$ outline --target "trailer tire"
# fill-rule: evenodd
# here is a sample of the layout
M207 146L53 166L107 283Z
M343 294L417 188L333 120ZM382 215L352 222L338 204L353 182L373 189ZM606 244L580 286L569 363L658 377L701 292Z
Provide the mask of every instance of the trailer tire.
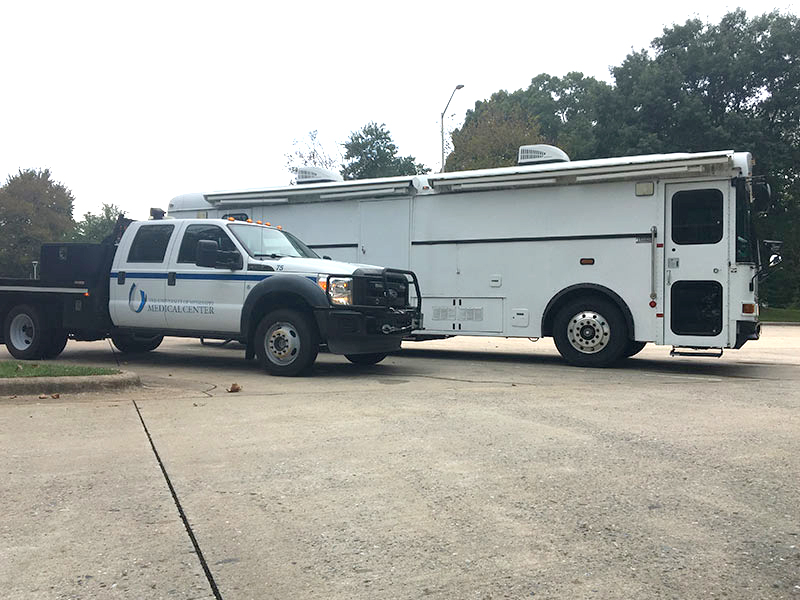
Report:
M290 309L279 309L268 313L260 322L255 333L255 349L261 366L272 375L283 376L296 376L308 371L316 359L319 349L319 336L314 324L306 313Z
M138 353L145 353L156 349L163 341L163 335L147 336L137 334L123 333L111 334L111 339L114 345L120 352L125 354Z
M554 320L554 341L559 352L566 361L576 366L589 367L606 367L616 362L625 355L628 343L628 329L623 315L619 308L610 301L594 296L589 296L570 302L559 310Z
M633 340L629 340L624 352L623 356L627 358L631 357L639 353L646 346L646 342L642 342Z
M388 355L385 353L371 353L369 354L346 354L345 357L352 363L358 365L374 365L382 361Z
M61 329L54 329L51 334L50 338L44 349L42 358L49 359L55 358L61 354L66 346L68 339L68 331Z
M47 330L44 318L39 307L32 305L19 305L12 308L7 315L4 324L4 340L10 354L15 358L22 360L38 360L42 358L50 341L51 333Z

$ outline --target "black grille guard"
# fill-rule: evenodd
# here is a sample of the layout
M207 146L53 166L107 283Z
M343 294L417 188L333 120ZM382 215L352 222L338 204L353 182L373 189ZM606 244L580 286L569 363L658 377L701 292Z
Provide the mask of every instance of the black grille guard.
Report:
M416 321L421 314L421 305L422 301L420 289L416 274L410 270L405 270L387 267L371 276L356 272L352 274L328 274L326 278L325 294L328 299L329 305L338 308L352 308L367 309L386 308L393 312L400 314L406 314L408 310L413 310L416 314ZM332 302L330 295L330 280L333 278L348 278L366 280L373 280L379 275L384 286L384 290L388 289L390 275L396 275L404 277L406 282L413 284L416 295L416 307L410 305L410 293L406 305L403 309L399 309L389 306L389 299L384 295L382 304L376 305L367 305L351 304L345 305Z

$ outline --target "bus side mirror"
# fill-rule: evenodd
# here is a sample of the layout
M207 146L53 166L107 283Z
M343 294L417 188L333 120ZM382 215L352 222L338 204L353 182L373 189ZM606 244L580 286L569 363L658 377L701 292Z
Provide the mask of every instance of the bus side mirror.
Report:
M211 240L201 240L197 242L196 259L195 263L197 266L215 268L217 263L218 242Z
M772 199L771 188L769 184L763 181L757 181L752 183L752 187L754 202L754 207L757 212L761 213L765 212L770 208Z

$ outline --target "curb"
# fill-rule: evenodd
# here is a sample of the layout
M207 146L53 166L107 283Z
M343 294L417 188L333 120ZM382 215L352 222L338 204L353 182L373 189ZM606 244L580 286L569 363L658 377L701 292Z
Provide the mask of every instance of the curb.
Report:
M140 377L136 374L128 371L113 375L47 377L25 377L0 379L0 396L15 394L34 395L60 393L102 391L122 389L129 387L137 387L141 385Z
M761 321L762 326L776 325L781 326L800 326L800 322L788 322L766 321Z

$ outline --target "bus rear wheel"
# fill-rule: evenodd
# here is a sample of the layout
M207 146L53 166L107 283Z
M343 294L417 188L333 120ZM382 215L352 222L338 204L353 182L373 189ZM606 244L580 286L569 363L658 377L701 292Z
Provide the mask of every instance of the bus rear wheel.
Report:
M618 307L608 300L596 297L587 297L571 301L559 310L554 320L553 327L554 341L559 352L566 361L575 366L590 367L608 367L624 356L628 343L628 332L624 317Z

